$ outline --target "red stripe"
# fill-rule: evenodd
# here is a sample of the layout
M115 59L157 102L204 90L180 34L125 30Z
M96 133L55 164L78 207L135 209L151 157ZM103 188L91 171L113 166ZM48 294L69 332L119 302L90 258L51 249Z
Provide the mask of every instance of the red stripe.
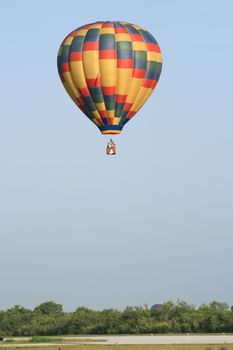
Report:
M100 87L101 85L101 81L99 77L98 77L94 79L86 79L86 80L88 87L94 88L96 87Z
M77 101L79 102L81 106L84 106L84 101L82 96L78 96L80 97L77 97Z
M108 123L109 125L113 125L114 121L114 118L108 118Z
M92 50L90 51L95 50L99 50L99 42L85 42L83 47L83 51L87 51Z
M144 77L146 73L146 69L134 69L133 72L133 77L138 78L144 78Z
M101 125L103 125L103 122L101 118L96 118L97 122Z
M74 30L76 31L74 31L68 35L70 36L68 37L76 37L78 35L78 31Z
M102 59L116 59L117 55L116 54L116 50L100 50L99 53L99 58Z
M82 52L71 52L69 56L70 61L81 61L82 59Z
M102 26L102 28L113 28L113 25L110 23L104 23Z
M131 103L125 103L123 109L125 111L129 111L133 104Z
M153 89L156 87L158 81L156 80L154 80L151 85L150 88Z
M159 53L161 52L160 49L159 45L152 43L146 43L147 50L150 51L159 52Z
M63 84L65 81L63 74L61 72L60 77L61 80Z
M115 86L110 86L112 87L102 87L103 93L105 95L114 95L115 93Z
M85 25L80 28L79 29L79 30L84 29L88 29L92 26L90 25Z
M131 38L133 42L137 41L138 42L143 42L144 41L142 36L139 34L131 34Z
M127 95L118 95L120 94L116 95L116 103L124 103L126 99Z
M133 111L129 111L127 115L126 119L130 119L137 113Z
M86 88L82 88L80 89L83 96L90 96L90 93L87 87Z
M133 59L118 59L117 62L117 68L133 68Z
M68 63L63 63L61 66L62 71L63 73L71 71L70 70L69 63L67 62Z
M128 33L127 29L123 28L115 28L115 32L116 34L121 33Z
M151 79L144 79L143 83L143 87L148 88L154 89L157 83L157 80Z
M102 110L98 111L98 112L102 118L107 118L107 115L106 110Z

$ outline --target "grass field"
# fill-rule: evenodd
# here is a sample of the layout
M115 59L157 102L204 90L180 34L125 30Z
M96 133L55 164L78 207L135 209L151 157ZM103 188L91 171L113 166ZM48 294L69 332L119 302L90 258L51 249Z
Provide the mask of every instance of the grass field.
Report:
M174 350L233 350L233 345L96 345L98 344L86 345L81 344L79 345L61 345L63 344L55 346L43 346L33 347L33 349L38 350L118 350ZM3 347L3 349L14 350L30 350L30 346L21 347L13 346L15 345L10 346L6 347ZM0 347L1 349L1 344Z

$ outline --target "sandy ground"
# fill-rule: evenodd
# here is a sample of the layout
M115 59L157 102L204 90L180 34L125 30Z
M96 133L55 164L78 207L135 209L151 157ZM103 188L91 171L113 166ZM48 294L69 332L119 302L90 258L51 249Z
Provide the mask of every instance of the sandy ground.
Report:
M142 335L135 336L101 336L69 337L62 337L63 340L69 339L69 344L78 344L80 339L93 339L93 344L156 344L233 344L233 335L167 335ZM20 341L27 340L30 338L15 338L14 340L18 341L17 345L14 342L14 346L27 346L31 347L40 345L41 346L58 345L60 344L50 343L46 344L44 343L40 344L36 343L32 344L20 344ZM8 347L12 347L12 344L5 343L3 346L7 348ZM88 341L88 344L91 344L91 341ZM99 342L94 342L96 340ZM84 344L84 342L81 343Z
M164 344L225 344L233 344L233 335L206 335L202 336L198 335L196 336L190 335L158 336L120 336L102 337L107 340L106 343L109 344Z

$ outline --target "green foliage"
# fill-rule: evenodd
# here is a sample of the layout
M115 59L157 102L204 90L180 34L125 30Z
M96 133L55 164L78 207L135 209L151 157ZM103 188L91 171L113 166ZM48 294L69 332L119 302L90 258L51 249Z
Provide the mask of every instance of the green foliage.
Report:
M138 307L127 306L123 311L112 309L107 309L100 311L94 310L84 307L79 307L73 312L68 313L63 311L62 305L49 301L39 305L33 311L17 305L12 308L5 311L0 311L0 336L35 336L34 341L43 342L44 337L73 334L76 335L99 334L145 334L152 333L156 334L169 333L222 333L233 332L233 313L231 308L227 304L214 301L208 304L204 304L197 308L182 301L178 300L176 304L170 301L163 304L156 304L151 308L145 305Z
M30 342L33 343L49 343L51 342L56 343L56 341L60 342L60 339L57 338L57 339L53 337L39 336L33 336Z
M43 303L36 307L34 310L35 313L39 313L45 315L59 315L63 313L63 309L62 305L56 303L52 301L48 301L48 302Z

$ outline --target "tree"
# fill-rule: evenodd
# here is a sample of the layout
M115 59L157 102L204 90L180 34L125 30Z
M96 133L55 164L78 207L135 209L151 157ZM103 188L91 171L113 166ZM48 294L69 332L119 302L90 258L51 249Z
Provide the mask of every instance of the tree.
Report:
M58 304L52 301L47 301L49 302L45 302L36 307L33 311L34 313L38 313L46 315L61 315L63 312L63 308L61 304Z

